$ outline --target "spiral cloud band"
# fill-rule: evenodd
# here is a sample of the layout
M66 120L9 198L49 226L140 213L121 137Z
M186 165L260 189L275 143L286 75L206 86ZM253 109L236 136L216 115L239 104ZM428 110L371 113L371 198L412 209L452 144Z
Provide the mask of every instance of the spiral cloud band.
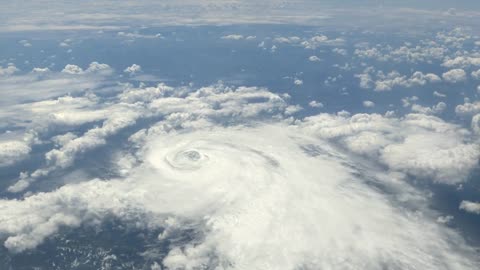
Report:
M288 117L288 97L275 94L265 89L249 88L230 89L221 85L183 92L160 84L158 88L128 89L119 95L119 102L111 105L110 111L123 113L107 115L102 126L95 126L78 138L68 135L68 140L58 139L60 146L46 154L47 166L29 174L24 172L16 184L16 192L23 190L57 170L67 167L88 150L108 144L108 137L133 126L138 119L155 117L161 119L145 128L134 131L128 138L128 146L114 162L118 167L118 176L106 179L85 179L41 193L25 194L23 199L0 200L0 232L6 248L13 252L23 252L39 245L61 229L95 225L110 216L150 229L161 229L157 241L172 239L179 232L188 232L192 235L188 241L172 244L166 255L156 260L167 269L409 269L476 269L478 262L474 248L470 247L457 232L436 221L439 214L429 208L427 195L411 186L406 180L410 173L420 178L426 176L449 184L463 181L464 174L453 180L450 176L459 171L467 172L478 157L477 145L469 139L469 132L432 116L411 114L403 118L391 118L375 114L341 115L322 114L301 120ZM423 136L435 139L426 144L420 155L409 154L416 149L411 140L412 136ZM439 160L435 154L439 150L450 154ZM136 94L140 91L149 98L141 101ZM455 166L438 166L452 161L458 162Z
M473 253L454 232L434 222L427 212L422 215L403 205L392 195L388 195L358 176L363 169L325 141L298 135L298 129L284 125L261 125L254 127L212 128L208 130L191 131L161 135L145 145L145 161L125 180L93 181L63 187L53 192L31 196L22 201L2 202L2 220L10 222L10 226L1 225L2 232L12 235L4 243L9 249L21 251L27 242L32 247L60 226L78 226L83 221L111 213L127 219L131 211L139 208L150 215L155 225L166 228L159 238L168 238L168 232L181 230L187 224L194 222L199 238L195 244L189 243L173 248L162 262L169 269L200 269L205 267L221 269L382 269L385 264L399 269L474 269L474 259L465 258L463 254ZM23 218L17 213L4 215L11 208L25 210ZM379 175L371 181L380 181L391 176ZM414 192L403 186L402 192ZM32 222L42 225L32 229ZM405 184L385 184L401 187ZM43 236L43 227L49 228ZM27 211L33 208L40 211Z

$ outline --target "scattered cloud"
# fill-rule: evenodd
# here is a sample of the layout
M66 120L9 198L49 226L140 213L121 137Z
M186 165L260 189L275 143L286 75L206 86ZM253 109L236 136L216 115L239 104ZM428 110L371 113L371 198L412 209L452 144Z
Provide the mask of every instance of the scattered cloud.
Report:
M31 150L30 146L26 143L22 141L0 141L0 167L8 166L14 164L19 161L27 158Z
M5 67L0 66L0 76L7 76L11 75L15 73L20 70L13 64L8 64L7 67L3 68Z
M306 40L302 41L301 45L305 47L307 49L315 49L323 45L334 46L342 45L344 42L344 40L340 38L331 39L324 35L318 35Z
M346 56L348 53L346 49L338 48L334 48L333 50L332 48L332 52L336 53L343 56Z
M460 209L473 214L480 214L480 204L479 202L475 202L467 201L463 200L465 201L462 201L459 207L459 209Z
M472 117L471 126L472 130L475 134L480 135L480 114L477 114Z
M480 80L480 68L479 70L473 71L472 70L471 76L475 79Z
M437 218L437 222L441 223L442 224L447 224L451 222L454 218L453 216L449 215L445 216L441 216Z
M402 87L409 88L417 86L422 86L428 83L437 83L441 81L440 77L432 73L425 74L418 71L413 73L409 78L395 71L385 74L383 72L379 72L376 74L377 80L373 82L370 75L359 75L361 88L369 88L372 83L374 84L374 91L389 91L396 87Z
M117 33L117 36L130 39L162 39L163 37L160 33L154 34L155 35L147 34L143 34L136 32L130 33L121 31Z
M309 49L313 50L319 47L324 46L339 46L344 44L345 40L341 38L336 38L332 39L324 35L316 35L309 38L295 36L285 37L277 37L273 39L273 42L281 44L286 44L305 47L305 49Z
M73 74L82 74L84 72L83 69L76 65L71 64L67 64L62 71L62 73Z
M440 98L444 98L448 96L447 95L437 91L434 91L433 94L433 96Z
M363 101L363 103L362 103L365 108L371 108L375 107L375 103L371 101L370 101L366 100L368 101Z
M475 114L480 113L480 101L479 101L471 103L469 102L455 106L455 113L461 116L471 116Z
M452 83L457 83L466 81L467 77L466 76L466 72L462 69L452 69L442 74L442 78L446 81Z
M429 115L432 114L440 114L445 111L445 110L447 107L446 103L442 102L440 102L430 107L428 107L422 106L418 104L412 104L411 109L413 112L425 114Z
M322 108L324 107L323 103L313 100L314 101L309 102L309 106L313 108Z
M457 56L459 57L457 57L452 59L448 59L443 62L442 66L449 68L467 68L471 66L480 66L480 57L479 57Z
M231 40L240 40L244 39L244 36L242 35L235 34L231 34L229 35L223 36L222 39Z
M20 44L24 47L32 47L32 44L27 40L23 40L19 41L19 43Z
M141 66L136 64L132 64L132 65L128 67L123 71L126 73L131 74L129 75L134 75L140 72L141 72Z

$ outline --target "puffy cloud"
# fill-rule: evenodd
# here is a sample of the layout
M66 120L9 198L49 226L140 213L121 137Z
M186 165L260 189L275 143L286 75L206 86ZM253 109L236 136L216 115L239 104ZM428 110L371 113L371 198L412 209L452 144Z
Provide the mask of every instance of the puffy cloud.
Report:
M101 110L92 111L84 110L86 111L80 110L71 110L73 111L53 112L50 115L50 122L61 125L69 125L73 126L99 121L106 118L107 111Z
M26 143L22 141L0 141L0 167L3 167L11 165L17 162L26 158L31 150L30 146Z
M91 62L93 63L90 63L88 68L84 71L87 73L91 73L100 74L109 75L113 73L113 69L107 64L95 62Z
M447 224L451 222L454 218L453 216L449 215L445 216L441 216L437 218L437 222L444 224Z
M357 49L354 51L355 55L361 58L378 58L383 57L383 56L379 50L375 48L369 48L365 49Z
M105 190L96 192L92 189L82 194L75 189L81 186L67 186L62 188L58 192L46 193L42 193L30 197L22 201L14 200L0 200L0 206L2 224L0 230L12 236L5 240L4 245L13 252L21 252L27 249L33 248L40 244L47 237L57 232L60 226L78 226L80 222L84 221L89 217L82 217L82 212L94 218L96 214L101 214L101 212L86 212L85 210L89 209L101 211L102 207L91 207L92 204L106 204L106 201L101 202L101 195ZM91 187L106 188L106 186L99 185L95 180L85 185ZM25 220L17 219L20 215L24 216ZM78 192L79 196L72 194Z
M460 209L473 214L480 214L480 204L479 202L475 202L467 201L463 200L465 201L462 201L459 207L459 209Z
M32 72L35 73L45 73L50 72L50 69L48 68L40 68L36 67L32 69Z
M344 44L344 40L340 38L331 39L324 35L318 35L310 38L301 42L301 45L307 49L315 49L321 46L326 46L324 45L332 46L336 46Z
M229 35L223 36L222 39L231 40L239 40L244 39L244 36L242 35L235 34L231 34Z
M323 103L313 100L314 101L309 102L309 106L313 108L322 108L324 107Z
M411 106L411 110L414 112L425 114L439 114L443 112L447 107L446 103L442 102L440 102L431 107L427 107L416 104L414 104Z
M360 87L365 89L372 88L376 91L389 91L398 86L409 88L411 87L427 85L425 84L430 83L436 83L441 82L441 78L435 74L431 73L425 74L419 71L414 72L410 77L403 75L396 71L393 71L386 74L381 71L375 72L375 70L372 66L364 70L362 74L357 74L354 76L360 79Z
M106 144L106 139L111 136L116 134L123 129L134 124L139 117L139 113L130 109L126 106L119 105L121 107L114 108L110 111L108 117L103 116L105 119L101 127L95 127L87 131L81 136L68 136L72 139L66 142L64 137L55 137L51 140L58 141L60 148L48 151L45 155L45 159L47 163L47 167L37 169L30 174L22 174L17 182L11 185L8 189L11 192L21 192L28 188L30 184L35 181L40 177L45 177L55 170L68 168L72 165L79 155ZM81 119L81 122L88 122L93 120L87 119Z
M283 113L287 105L286 100L289 97L274 94L264 88L250 87L243 87L233 88L222 85L215 85L207 87L203 87L194 91L185 93L180 89L173 88L160 84L160 89L154 88L146 88L150 91L154 91L158 98L150 101L149 108L155 113L166 115L174 113L184 113L194 117L208 117L221 119L221 117L232 117L229 119L257 117L263 115L274 115ZM121 97L123 98L135 94L136 90L132 89L125 92ZM259 102L250 102L255 100ZM183 90L188 92L188 89Z
M363 74L357 74L354 76L360 80L359 86L364 89L370 89L373 83L372 77L370 74L366 73L361 73Z
M3 68L5 67L0 66L0 76L6 76L11 75L20 70L16 67L16 66L12 64L8 64L7 67Z
M368 101L363 101L363 103L362 103L365 108L373 108L375 105L375 103L371 101L370 101L366 100Z
M46 155L46 159L48 163L55 167L63 168L71 166L76 157L79 153L83 153L106 143L106 138L116 133L120 130L134 124L136 120L139 116L137 112L133 111L127 107L124 107L122 111L121 109L117 112L111 111L101 127L96 127L87 131L87 132L80 137L74 139L63 145L60 149L56 149L49 151Z
M338 48L334 48L333 50L332 48L332 52L336 53L343 56L346 56L348 53L346 49Z
M467 77L466 76L466 72L462 69L452 69L442 74L442 78L446 81L451 83L455 83L462 82L466 81Z
M434 91L433 94L435 97L444 98L448 95L441 93L437 91Z
M56 146L60 146L60 147L65 145L69 142L77 138L78 136L75 134L71 132L69 132L64 134L63 134L52 137L52 139L51 139L55 144Z
M304 109L301 106L297 105L291 105L287 107L286 108L284 113L288 116L288 115L292 115Z
M304 47L306 49L315 49L321 46L336 46L344 44L344 40L340 38L331 39L325 35L318 35L308 38L302 38L297 36L285 37L277 37L273 39L273 43L274 42L278 43L291 44Z
M463 56L459 56L453 59L448 59L443 62L442 65L448 68L452 68L456 67L463 68L467 68L471 66L480 66L480 57L471 57Z
M303 40L300 37L296 36L292 36L290 37L278 37L273 39L274 42L280 43L284 43L291 44L299 43Z
M128 67L123 71L126 73L133 75L137 73L141 72L141 66L136 64L132 64L132 65Z
M425 74L418 71L413 73L409 79L405 76L401 75L397 72L394 71L387 74L386 75L382 73L378 74L379 80L375 81L375 86L374 91L388 91L397 86L407 87L408 88L416 86L422 86L428 83L436 83L441 81L440 77L432 73Z
M294 82L295 85L303 85L303 80L297 79L295 79Z
M475 134L480 135L480 114L478 114L472 117L471 126L472 130Z
M434 181L449 184L453 184L465 181L472 169L476 167L478 162L480 149L478 145L470 144L465 144L457 139L439 134L416 134L407 136L403 142L389 145L384 148L381 152L381 161L386 164L392 169L398 170L420 177L428 179L432 176Z
M62 71L62 73L73 74L82 74L84 72L83 69L76 65L71 64L67 64Z
M461 116L470 116L475 114L480 113L480 101L476 101L478 102L470 103L472 102L467 102L463 104L457 105L455 109L456 114L460 115Z
M424 81L435 83L441 81L440 77L435 74L432 73L424 74L423 73L418 71L414 73L410 79L412 82L413 83L421 85L425 84L424 83Z
M314 62L318 62L322 60L318 57L316 56L315 56L310 56L309 59L309 61Z
M476 168L480 154L480 145L473 143L469 143L464 130L455 125L446 123L438 118L421 114L409 114L404 119L388 118L375 114L359 114L351 116L334 116L326 114L306 118L305 128L321 138L340 140L345 142L348 149L355 153L366 155L387 166L392 170L406 173L417 177L447 184L453 184L465 181L472 169Z
M32 47L32 44L27 40L20 40L19 43L20 44L25 47Z
M406 97L401 99L402 103L403 108L404 107L408 107L411 106L411 105L419 100L420 99L416 96L412 96L410 97Z
M113 73L112 69L109 65L96 62L92 62L86 70L84 70L80 67L76 65L71 64L67 64L63 70L62 69L62 73L71 74L71 75L88 74L98 74L109 75Z
M480 68L479 70L473 71L471 74L471 76L475 79L479 80L480 78Z
M389 46L385 46L369 48L357 48L354 52L356 56L362 59L374 59L378 61L385 62L391 61L396 62L419 63L425 62L432 63L433 61L442 60L448 51L448 49L443 47L433 41L432 43L428 44L419 44L415 46L403 46L396 48Z
M439 42L443 43L448 46L446 47L455 48L461 48L465 42L466 41L472 38L471 37L468 33L467 33L460 27L458 27L448 32L441 32L437 33L436 38Z

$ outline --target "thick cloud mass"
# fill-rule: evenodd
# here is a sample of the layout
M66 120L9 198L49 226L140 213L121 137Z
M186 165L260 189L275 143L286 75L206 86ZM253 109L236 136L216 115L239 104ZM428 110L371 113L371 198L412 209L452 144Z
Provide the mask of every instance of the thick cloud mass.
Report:
M388 117L377 114L322 114L298 120L289 115L300 107L288 105L289 96L272 93L265 88L247 87L230 88L221 84L197 89L171 87L160 83L157 87L127 87L107 103L92 95L48 102L65 103L67 109L75 110L75 117L63 122L47 120L39 114L31 128L38 133L50 131L49 126L86 124L89 117L102 122L79 134L65 133L52 136L53 148L45 153L45 166L20 175L19 181L8 188L12 192L25 192L33 181L42 181L53 172L69 169L81 155L109 143L109 138L129 128L134 130L125 142L118 165L119 177L107 179L85 179L79 183L65 185L48 192L32 194L26 193L24 199L0 200L0 233L4 240L4 246L12 252L21 252L34 248L64 227L73 228L87 224L96 224L112 215L127 222L132 220L139 226L164 229L158 241L167 239L176 233L193 229L195 233L192 241L171 246L167 255L158 261L167 269L383 269L473 269L479 263L475 253L456 232L437 222L438 214L428 208L427 196L414 189L405 181L409 175L428 181L450 184L462 182L476 165L480 151L470 132L433 116L411 114L401 118ZM135 129L135 124L142 119L157 119L145 128ZM55 108L51 108L53 115L58 115Z
M35 246L61 226L73 226L112 213L126 219L132 210L141 209L149 214L153 226L167 226L160 238L166 238L171 230L182 230L183 222L194 223L201 237L197 245L188 244L172 249L162 263L169 269L194 269L207 265L221 269L295 269L299 267L333 269L383 269L384 265L389 265L390 269L474 269L474 260L469 258L469 249L455 233L437 224L427 212L423 215L397 205L393 196L387 196L355 175L361 168L332 147L325 141L299 135L297 128L278 124L253 127L235 127L175 132L155 136L145 144L143 165L133 170L127 179L104 181L97 180L63 187L53 192L34 195L20 201L1 201L0 230L8 236L4 245L13 251L21 251ZM406 193L413 192L401 183L388 183ZM391 182L388 175L381 175L371 180Z
M340 140L345 148L355 153L371 157L386 165L393 170L403 172L418 177L444 183L451 184L465 181L469 174L470 170L476 167L480 154L479 145L473 142L468 143L468 131L447 123L437 117L420 114L407 114L403 119L389 118L376 114L358 114L351 117L338 116L327 114L323 114L307 118L304 125L307 130L322 138Z

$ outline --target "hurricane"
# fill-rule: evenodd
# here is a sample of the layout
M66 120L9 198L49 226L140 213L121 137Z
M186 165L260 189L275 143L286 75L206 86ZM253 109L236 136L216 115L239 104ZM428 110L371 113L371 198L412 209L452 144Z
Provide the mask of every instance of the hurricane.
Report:
M130 220L132 211L141 209L150 226L161 228L158 239L168 239L180 231L193 229L191 240L171 248L162 263L170 269L317 269L384 269L386 264L392 269L475 269L474 250L469 248L456 233L437 224L432 213L417 211L427 206L421 200L413 205L402 202L398 195L421 196L415 191L409 190L408 185L390 180L396 176L378 173L373 174L369 164L350 158L329 142L302 133L302 127L282 124L257 124L251 127L213 127L207 130L192 130L162 134L152 138L138 151L145 153L140 165L131 171L126 179L97 180L70 187L63 187L54 192L30 196L23 201L14 202L18 208L28 207L47 209L53 216L45 216L32 211L24 216L4 214L14 206L2 207L2 220L17 218L16 227L0 227L11 234L6 243L12 250L19 239L31 238L34 242L39 236L29 222L21 223L25 219L42 220L42 225L54 230L56 226L76 226L108 213ZM70 222L55 222L57 215L69 217ZM459 251L459 247L463 253L470 253L471 259L466 259Z
M479 270L480 260L480 7L480 3L471 0L375 1L285 0L77 1L25 0L0 2L0 270L420 270Z

